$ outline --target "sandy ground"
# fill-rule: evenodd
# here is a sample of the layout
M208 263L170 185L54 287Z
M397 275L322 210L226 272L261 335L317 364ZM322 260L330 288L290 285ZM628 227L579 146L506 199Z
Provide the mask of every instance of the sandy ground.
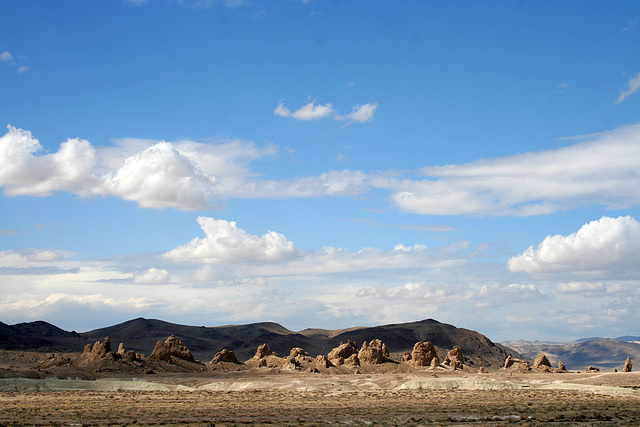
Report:
M92 379L28 378L0 378L0 425L242 425L450 425L535 425L543 422L549 425L640 425L640 372L624 373L519 373L500 370L488 374L422 369L377 372L345 373L290 371L268 368L257 368L243 371L219 371L191 374L171 374L111 377Z

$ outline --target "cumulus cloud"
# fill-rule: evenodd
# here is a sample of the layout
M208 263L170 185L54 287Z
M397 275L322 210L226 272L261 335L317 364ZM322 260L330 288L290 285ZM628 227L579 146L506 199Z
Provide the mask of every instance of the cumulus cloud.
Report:
M318 175L278 181L261 179L250 167L250 162L277 154L277 149L272 143L259 148L255 143L235 139L204 143L187 140L171 142L153 140L129 139L116 140L116 146L94 148L88 141L76 138L65 141L56 153L44 153L38 140L28 131L8 126L8 132L0 138L0 185L7 196L26 195L44 197L58 191L66 191L83 197L110 196L136 202L141 207L158 209L171 208L188 211L214 208L218 200L226 198L302 198L361 194L367 190L367 175L359 171L329 171Z
M347 124L356 123L364 123L373 120L375 112L378 107L378 103L369 103L362 105L358 105L354 106L352 112L344 115L338 113L331 103L315 105L315 101L311 101L301 107L297 110L293 112L280 101L274 110L274 114L283 117L289 117L305 121L322 119L326 118L330 118L334 120L347 121Z
M414 180L382 176L370 178L371 185L392 191L391 200L403 212L432 215L472 215L527 216L547 214L563 209L581 205L602 204L611 209L637 206L640 199L640 136L640 125L632 125L610 132L593 136L592 140L557 149L475 161L467 164L427 167L421 170L426 179Z
M621 103L629 96L640 90L640 72L637 75L629 80L627 84L627 89L621 92L618 99L617 98L617 103Z
M13 59L13 57L10 52L6 51L4 51L0 53L0 61L5 62L12 61Z
M550 273L569 272L574 273L587 272L614 275L631 274L637 276L640 271L640 264L637 259L640 252L640 223L630 216L616 218L604 217L596 221L592 221L582 226L578 231L567 236L558 235L548 236L540 243L536 249L532 246L519 255L508 259L508 269L513 272L522 271L529 273Z
M162 142L148 148L134 156L127 158L124 165L115 172L105 177L104 191L108 194L117 196L127 200L136 201L141 207L158 208L171 207L181 209L207 209L209 204L208 200L215 178L207 175L199 169L195 163L185 156L181 154L169 143Z
M209 263L225 262L230 263L244 263L285 260L295 256L299 253L299 249L283 235L274 231L270 231L262 236L252 235L237 227L235 222L200 216L196 220L206 235L202 238L196 237L190 242L165 253L164 258L180 261L197 261Z
M34 155L43 149L37 139L32 136L31 132L8 126L8 132L0 138L0 186L4 187L4 194L12 196L22 195L39 196L47 196L57 191L67 191L83 195L91 193L91 186L95 184L95 177L90 174L96 160L96 154L94 149L87 141L79 139L70 139L62 143L58 152L39 156Z

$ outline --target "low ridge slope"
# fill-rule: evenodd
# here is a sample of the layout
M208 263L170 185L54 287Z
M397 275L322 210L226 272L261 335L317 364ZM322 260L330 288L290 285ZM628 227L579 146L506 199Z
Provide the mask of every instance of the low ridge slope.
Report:
M503 343L517 351L525 357L532 359L539 353L544 353L552 364L556 365L561 359L568 370L576 370L585 369L589 366L596 366L602 368L621 369L627 356L634 360L640 360L640 344L618 339L599 338L595 339L584 340L562 343L515 341L510 341Z
M241 361L251 358L260 344L267 343L276 354L285 355L293 348L302 348L313 357L327 354L341 343L350 340L355 341L360 345L365 341L379 339L387 345L390 352L397 353L412 349L416 342L429 341L435 345L443 358L455 345L460 346L470 366L491 366L495 368L501 366L508 353L507 349L492 342L480 333L429 319L416 322L369 327L359 327L333 331L316 329L293 332L276 323L270 322L212 327L181 325L154 319L137 318L123 323L82 333L66 332L45 322L34 322L11 326L0 323L0 348L25 349L44 351L81 351L85 344L96 342L108 336L114 344L124 343L127 349L149 355L158 341L175 334L193 353L198 360L210 360L215 353L223 349L232 350Z

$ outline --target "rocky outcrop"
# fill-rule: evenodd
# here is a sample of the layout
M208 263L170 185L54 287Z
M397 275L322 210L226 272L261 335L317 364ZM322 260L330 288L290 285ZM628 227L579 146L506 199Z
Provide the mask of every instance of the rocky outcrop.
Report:
M315 360L316 365L323 368L327 368L332 367L334 366L326 355L319 355Z
M561 371L566 371L566 368L563 362L562 361L558 361L558 370Z
M359 362L365 364L381 364L389 360L389 353L387 348L385 344L380 341L378 338L368 343L364 341L360 350L357 355Z
M117 353L120 357L124 358L126 354L126 350L123 343L120 343L117 350L116 355Z
M309 356L302 348L296 347L294 348L292 348L289 355L290 357L295 358L300 356L304 357L304 356L308 357Z
M632 372L632 362L629 356L624 363L623 372Z
M196 360L191 352L175 335L171 335L164 341L158 341L148 359L159 361L170 362L173 357L186 361L196 363Z
M240 363L233 352L226 349L222 349L222 350L216 353L211 361L211 363L220 363L224 362L238 364Z
M357 354L352 354L351 356L345 359L344 360L344 364L348 365L359 366L360 366L360 361Z
M350 340L346 343L342 343L337 347L331 350L327 356L329 360L333 361L334 360L343 359L343 360L347 359L353 355L357 355L358 351L358 347L356 343Z
M111 350L110 337L105 337L104 341L96 341L93 345L89 344L85 345L83 353L80 355L79 362L82 364L86 364L99 361L104 359L109 360L115 360L121 358Z
M529 371L531 368L529 362L528 362L524 360L514 358L510 355L508 355L508 356L505 360L504 364L503 369L507 369L512 368L517 369L523 371Z
M430 364L430 368L435 370L440 364L439 359L437 356L433 358L432 359Z
M308 365L314 362L314 359L311 358L308 353L307 353L301 348L297 347L291 349L288 359L292 361L296 366L301 367L304 365Z
M253 357L253 359L258 359L258 360L266 358L268 356L273 355L272 351L271 350L267 344L262 344L258 346L256 353Z
M449 351L443 363L443 365L447 366L453 370L463 369L464 363L464 359L462 353L462 351L460 347L456 345L451 351Z
M406 351L405 351L401 359L401 362L404 363L410 362L412 359L412 352L408 350Z
M417 342L414 346L412 353L411 351L410 359L412 363L416 366L431 366L432 361L435 359L437 360L437 364L439 364L439 359L436 352L434 347L431 342Z
M536 369L544 370L546 368L551 368L551 364L545 354L541 353L536 356L536 357L533 364L533 368Z

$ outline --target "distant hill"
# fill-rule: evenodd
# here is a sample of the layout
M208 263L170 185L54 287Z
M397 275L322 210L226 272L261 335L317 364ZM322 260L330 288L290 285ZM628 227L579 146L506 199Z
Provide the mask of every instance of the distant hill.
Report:
M571 342L561 343L533 341L508 341L500 343L513 349L529 359L534 359L537 354L544 353L553 365L557 364L558 360L562 360L566 367L571 370L582 370L590 366L594 366L611 369L616 368L621 369L627 357L631 357L632 361L640 360L640 344L630 341L606 338L593 338L591 339L583 339Z
M68 332L46 322L42 321L34 321L36 322L21 323L13 325L8 325L0 322L0 348L10 350L30 350L37 349L44 352L55 351L77 351L81 350L84 342L83 338L75 332Z
M628 335L626 336L618 337L616 338L617 340L633 342L638 343L640 343L640 336L628 336Z
M119 324L82 333L68 332L42 321L13 325L0 324L0 348L45 351L81 351L84 345L109 337L115 347L122 341L126 348L149 355L158 340L164 340L170 335L177 335L201 361L209 361L217 351L226 348L233 351L240 360L246 360L254 355L258 345L265 343L275 352L286 356L293 347L301 347L313 356L325 354L347 340L355 341L360 345L365 341L380 339L387 345L390 352L399 353L412 349L417 341L431 341L439 350L442 357L455 345L460 346L470 365L500 367L510 350L501 345L496 344L480 333L429 319L416 322L369 327L356 327L340 330L308 329L298 332L291 331L276 323L270 322L212 327L181 325L153 319L138 318Z

